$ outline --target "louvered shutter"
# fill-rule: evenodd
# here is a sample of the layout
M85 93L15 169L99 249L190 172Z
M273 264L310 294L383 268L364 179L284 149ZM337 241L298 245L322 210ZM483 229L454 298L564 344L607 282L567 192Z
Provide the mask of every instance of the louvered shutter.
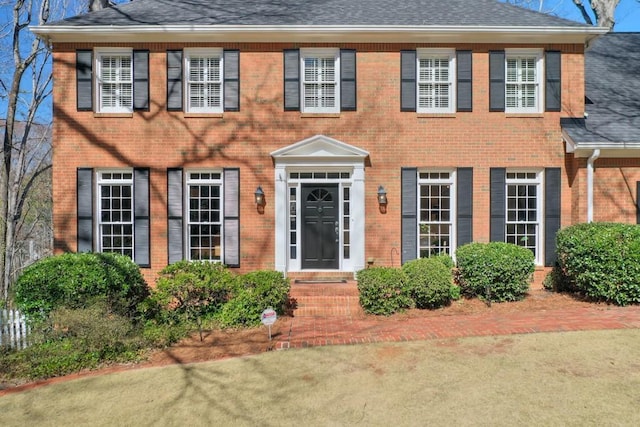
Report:
M184 233L183 226L183 170L179 168L167 170L168 202L168 263L170 264L184 259L183 238Z
M545 234L545 266L554 266L557 259L556 240L556 235L561 225L561 168L545 168L545 219L544 217L545 224L544 232Z
M224 176L223 180L224 190L224 222L223 220L224 245L223 249L224 253L224 264L230 267L240 267L240 229L239 206L240 176L240 170L236 168L225 168L223 172Z
M240 111L240 91L239 64L240 54L239 50L224 50L223 56L224 70L224 111Z
M418 249L417 202L417 168L402 168L401 173L401 193L402 197L401 204L402 211L401 218L402 239L401 248L402 246L401 262L403 263L418 258L417 247Z
M90 50L76 50L76 70L77 110L80 111L93 111L93 80L92 76L93 56L93 52Z
M472 51L456 51L457 61L457 111L464 112L472 112Z
M134 233L135 237L134 260L140 267L150 267L150 215L149 206L150 202L149 195L149 176L150 170L147 168L134 168Z
M558 51L547 51L545 55L545 111L561 111L561 53Z
M287 111L300 111L300 64L299 49L291 49L289 50L284 50L284 109Z
M473 168L457 168L457 248L473 241Z
M416 111L416 94L417 88L416 84L417 62L417 55L415 49L410 51L401 51L401 111Z
M93 169L89 168L77 168L77 252L89 252L93 251Z
M183 56L183 50L167 50L167 110L172 111L183 111L183 84L182 82L183 68L182 60Z
M490 102L490 111L505 111L505 51L489 51L489 60L490 86L489 90Z
M501 242L505 242L506 207L506 196L505 192L506 188L506 169L502 168L490 168L490 241Z
M356 50L342 49L340 51L340 59L341 97L341 111L356 111L357 107L357 95L356 72Z
M133 50L133 89L134 93L133 106L133 110L149 111L149 50Z

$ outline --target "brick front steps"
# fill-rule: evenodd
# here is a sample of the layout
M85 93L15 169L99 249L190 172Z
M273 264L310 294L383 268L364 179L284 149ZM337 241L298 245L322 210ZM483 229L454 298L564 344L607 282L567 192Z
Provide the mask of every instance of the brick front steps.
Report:
M363 313L358 300L359 296L357 288L357 284L354 280L338 281L339 282L318 279L310 280L303 280L299 279L297 283L294 281L291 286L290 294L295 307L294 316L298 318L307 317L328 317L345 316L349 317L362 315Z

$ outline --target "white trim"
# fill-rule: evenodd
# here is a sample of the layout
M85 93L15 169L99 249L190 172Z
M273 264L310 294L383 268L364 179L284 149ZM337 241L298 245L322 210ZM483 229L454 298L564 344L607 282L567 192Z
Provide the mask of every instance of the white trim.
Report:
M587 222L593 222L594 210L594 177L595 169L594 165L596 160L600 157L600 149L595 149L592 153L587 162Z
M449 243L448 247L449 251L448 255L455 259L455 252L457 248L457 169L435 169L419 168L417 172L417 237L417 251L418 257L421 257L420 251L422 246L420 240L421 230L420 232L421 222L432 223L437 222L425 221L421 221L421 186L436 185L445 184L450 186L449 202L450 220L447 222L450 223ZM449 178L445 179L421 178L420 173L449 173ZM440 221L439 224L443 224L446 222Z
M206 185L211 184L219 186L220 190L219 201L220 199L219 213L220 217L218 222L220 227L220 245L219 243L220 252L217 259L203 260L213 262L222 262L224 259L224 175L222 170L213 168L214 169L193 168L195 169L185 169L183 172L183 198L183 227L184 259L188 260L192 260L191 255L190 233L189 228L191 224L190 217L190 205L191 197L189 189L191 184L195 185L202 184ZM201 179L192 179L189 175L193 173L206 173L219 175L219 178ZM208 222L212 225L217 224L212 221Z
M224 95L224 67L223 48L185 48L183 52L184 88L183 88L185 112L196 113L223 113ZM190 94L191 90L190 79L190 59L192 56L205 57L211 58L215 57L219 59L219 75L220 95L220 101L218 106L212 107L190 107Z
M505 49L505 113L510 114L515 113L519 114L526 113L540 113L544 111L544 84L545 80L544 71L544 57L542 49L531 48L531 49L520 48L518 49ZM508 61L515 58L522 59L535 58L535 107L509 107L507 101L508 94L507 87L510 83L518 86L527 84L519 79L515 82L511 83L508 80Z
M340 95L340 50L336 48L304 48L300 50L300 110L304 113L339 113L341 104ZM324 84L333 85L333 97L334 105L330 107L325 106L311 107L305 106L306 90L307 84L321 86ZM333 81L318 80L318 79L307 81L305 80L306 59L320 60L325 59L333 59L333 73L334 77ZM315 99L324 99L316 93L313 97Z
M455 49L435 48L418 48L416 52L416 109L417 113L454 113L456 110L456 88L457 86L456 53ZM434 83L439 85L448 84L448 107L420 107L420 84ZM433 80L423 82L420 78L420 59L443 59L448 58L448 82Z
M518 224L519 223L529 223L529 221L508 221L508 214L509 210L508 201L508 187L512 184L536 185L536 221L537 229L535 247L535 263L540 266L544 265L544 235L545 231L544 227L545 221L544 215L545 211L544 205L546 196L544 193L544 170L533 168L507 168L505 172L505 242L507 234L506 229L508 223ZM506 176L511 173L532 173L536 175L535 179L527 178L514 178L510 179Z
M135 260L135 203L134 180L134 170L131 168L121 168L107 169L96 169L95 174L94 195L93 206L95 218L94 231L96 238L94 243L96 252L103 252L102 241L102 233L101 226L105 224L102 220L102 205L101 207L102 194L101 189L102 185L126 185L130 186L131 192L131 208L130 206L131 217L130 221L109 222L106 224L121 225L131 225L131 258ZM131 178L107 179L103 179L103 174L130 174Z
M135 96L134 91L134 73L133 50L130 48L99 47L94 49L94 68L95 72L93 77L94 81L94 93L96 101L94 110L98 113L133 113L133 104ZM103 107L103 90L102 92L103 83L101 78L102 68L102 63L101 59L104 57L129 57L130 67L131 102L129 107L124 106L108 107ZM128 83L118 79L116 83L120 85ZM118 94L116 99L121 100Z

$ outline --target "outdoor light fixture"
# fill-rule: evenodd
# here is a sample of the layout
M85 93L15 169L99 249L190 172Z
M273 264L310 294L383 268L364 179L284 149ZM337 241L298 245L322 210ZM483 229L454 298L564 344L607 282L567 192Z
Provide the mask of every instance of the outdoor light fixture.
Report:
M387 197L387 193L383 186L381 184L378 189L377 196L378 201L379 205L387 205L388 202Z
M255 202L258 208L259 207L263 207L265 204L265 196L261 186L258 186L254 194Z

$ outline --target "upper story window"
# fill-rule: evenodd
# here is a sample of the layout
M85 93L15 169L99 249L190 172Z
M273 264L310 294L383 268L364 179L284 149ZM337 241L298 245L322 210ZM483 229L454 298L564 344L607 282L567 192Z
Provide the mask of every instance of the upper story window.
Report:
M184 56L185 60L185 87L186 111L198 113L221 113L223 109L223 58L221 49L187 49Z
M98 50L96 53L97 85L96 86L98 102L97 108L98 112L117 113L128 113L133 111L133 70L132 51L125 49L112 49L108 50Z
M302 111L314 113L336 113L340 111L340 107L339 60L340 62L339 50L335 49L326 50L324 49L301 49L302 92L301 96L302 100Z
M505 50L505 111L508 113L537 113L542 112L542 105L544 105L542 98L543 77L542 58L542 52L538 50Z
M418 49L417 54L417 112L428 113L453 113L455 110L455 51L446 49Z

